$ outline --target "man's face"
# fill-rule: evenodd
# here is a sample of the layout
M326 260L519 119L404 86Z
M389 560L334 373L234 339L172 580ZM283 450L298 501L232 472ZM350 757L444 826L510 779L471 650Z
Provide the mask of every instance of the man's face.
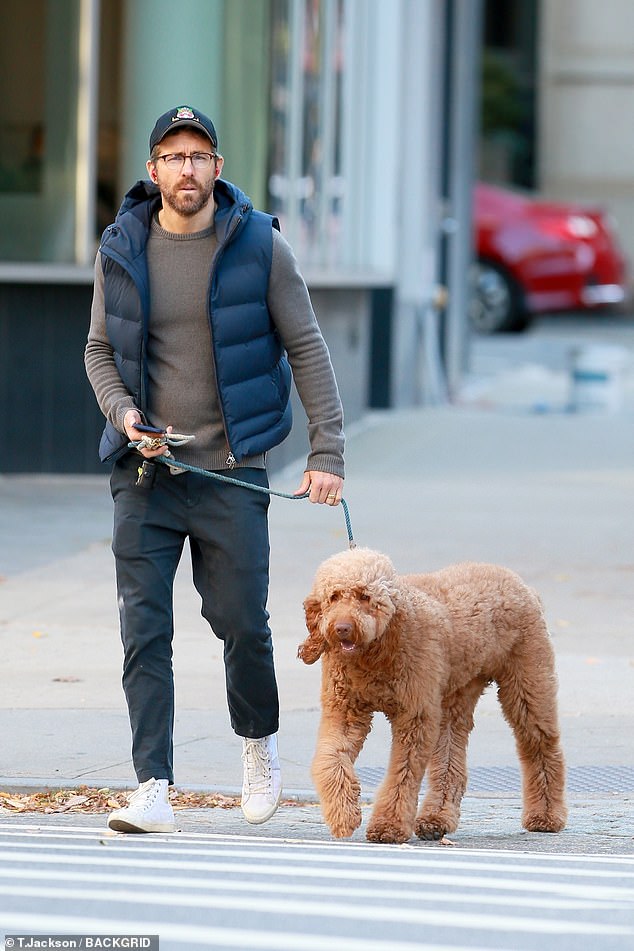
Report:
M189 156L196 152L215 153L215 149L209 139L193 130L185 129L165 136L158 146L158 158L148 161L147 166L150 176L160 189L164 203L177 213L185 217L193 216L203 209L212 198L215 180L222 170L223 158L217 154L206 169L195 168L189 157L180 168L170 169L162 157L174 153Z

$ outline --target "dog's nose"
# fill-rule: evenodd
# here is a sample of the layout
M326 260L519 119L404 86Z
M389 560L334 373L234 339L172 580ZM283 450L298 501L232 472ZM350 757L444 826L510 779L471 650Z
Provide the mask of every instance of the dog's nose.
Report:
M342 621L335 624L335 629L336 633L340 640L344 641L349 639L352 633L353 629L353 625L349 622L344 622Z

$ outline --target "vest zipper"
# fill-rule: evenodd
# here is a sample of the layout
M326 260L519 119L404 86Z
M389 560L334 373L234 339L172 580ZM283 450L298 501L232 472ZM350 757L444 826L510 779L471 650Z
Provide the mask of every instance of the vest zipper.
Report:
M228 452L225 462L225 466L230 469L234 469L237 465L237 461L233 453L229 438L224 409L217 377L217 363L215 353L215 348L211 307L209 303L209 317L212 345L212 353L216 370L215 377L215 382L221 416L227 444ZM214 275L217 268L218 261L224 247L230 242L243 219L243 215L248 209L249 205L245 203L241 207L241 212L232 224L231 229L220 247L219 247L210 276L210 291Z

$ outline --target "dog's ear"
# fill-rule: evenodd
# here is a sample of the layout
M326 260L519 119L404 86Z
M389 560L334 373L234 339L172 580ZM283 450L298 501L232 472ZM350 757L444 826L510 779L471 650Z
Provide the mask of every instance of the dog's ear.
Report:
M321 632L319 621L321 615L320 604L319 600L310 594L304 601L304 606L307 628L310 634L303 643L298 647L298 658L308 665L314 664L320 657L327 645L325 640Z

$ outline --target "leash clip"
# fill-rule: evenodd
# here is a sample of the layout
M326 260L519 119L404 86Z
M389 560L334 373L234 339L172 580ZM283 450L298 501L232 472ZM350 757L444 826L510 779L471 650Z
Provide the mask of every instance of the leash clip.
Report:
M194 435L173 433L169 434L163 434L155 436L150 435L146 435L140 440L132 443L136 449L144 449L155 450L160 448L165 445L178 448L185 445L195 439Z

